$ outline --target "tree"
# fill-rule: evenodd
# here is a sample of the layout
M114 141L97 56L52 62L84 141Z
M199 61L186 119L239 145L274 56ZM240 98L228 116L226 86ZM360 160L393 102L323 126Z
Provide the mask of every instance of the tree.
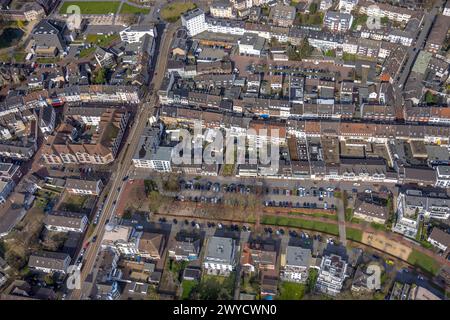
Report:
M107 73L105 68L101 68L95 73L93 81L96 84L105 84L106 82L106 73Z
M317 3L313 2L312 2L309 7L309 13L311 14L315 14L317 12L318 8L318 7Z
M307 58L311 55L315 48L311 46L307 38L304 38L299 46L292 46L288 48L288 55L290 60L299 61L303 59Z
M210 277L212 278L203 279L198 286L193 289L190 296L191 299L195 298L199 300L231 300L232 296L230 293L228 286L223 283L220 283L216 278Z
M6 262L12 267L17 270L19 270L25 266L26 265L26 261L23 257L19 255L14 251L11 250L6 252L5 257Z
M433 104L437 104L438 101L437 96L434 95L431 91L427 91L425 95L425 102L430 105Z

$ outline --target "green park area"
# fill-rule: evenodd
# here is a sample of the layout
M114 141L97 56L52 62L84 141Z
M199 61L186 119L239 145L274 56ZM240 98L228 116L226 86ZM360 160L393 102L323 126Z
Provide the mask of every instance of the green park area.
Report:
M322 221L314 221L297 218L280 217L268 215L264 215L261 220L261 224L272 225L290 227L299 228L317 231L327 233L333 235L339 235L337 224L321 222Z
M150 10L149 8L143 8L130 5L131 4L124 3L120 11L120 14L149 14Z
M195 3L189 2L174 2L176 3L171 3L164 7L161 11L161 15L163 19L169 22L174 22L178 20L182 14L197 7Z
M436 275L439 271L439 265L437 261L431 257L415 249L413 249L408 258L408 263L409 263L426 271L434 275Z
M261 220L261 224L288 227L299 228L304 229L326 233L332 235L339 235L338 225L334 223L329 223L325 222L308 220L299 218L282 217L280 216L264 215ZM361 242L362 238L362 231L357 229L346 227L346 233L347 239L354 241Z
M69 6L74 5L79 6L81 14L105 14L116 13L120 5L120 1L92 1L88 2L80 1L65 1L60 8L59 13L64 14L68 13L67 10Z

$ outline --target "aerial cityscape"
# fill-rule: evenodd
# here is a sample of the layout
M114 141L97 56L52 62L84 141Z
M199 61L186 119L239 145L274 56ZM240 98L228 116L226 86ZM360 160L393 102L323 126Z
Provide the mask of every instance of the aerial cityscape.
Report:
M0 0L0 300L232 300L449 300L450 289L450 0L431 0Z

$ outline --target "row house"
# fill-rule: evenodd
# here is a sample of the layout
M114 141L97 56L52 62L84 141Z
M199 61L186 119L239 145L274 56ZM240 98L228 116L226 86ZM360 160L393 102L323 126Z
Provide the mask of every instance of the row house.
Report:
M361 112L361 118L365 120L380 121L394 121L396 117L394 107L391 105L384 105L364 103L365 104L362 104L360 108Z
M413 17L417 17L417 13L411 10L404 8L396 6L391 5L386 3L376 3L376 6L372 3L365 0L361 0L358 5L360 14L365 14L370 17L379 17L377 18L387 17L388 19L393 21L406 23Z

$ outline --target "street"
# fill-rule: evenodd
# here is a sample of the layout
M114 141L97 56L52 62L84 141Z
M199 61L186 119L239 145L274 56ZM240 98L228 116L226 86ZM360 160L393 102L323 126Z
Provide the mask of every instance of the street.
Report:
M133 126L130 131L128 138L117 159L118 167L112 175L110 181L111 186L105 204L103 212L95 229L94 234L100 239L89 246L85 254L85 261L80 276L82 285L82 289L73 290L70 295L71 300L87 299L91 289L90 285L86 283L86 278L92 271L95 261L100 249L101 241L103 237L106 223L114 216L115 206L120 193L119 186L123 185L123 179L127 174L129 167L131 163L131 159L135 151L134 148L138 143L148 119L154 113L154 107L157 103L157 96L155 92L144 105L139 110ZM158 70L165 70L167 61L167 57L172 39L173 34L177 26L176 24L168 24L165 29L161 39L159 53L157 56L157 62ZM155 73L152 83L153 87L160 87L164 76L164 72Z

